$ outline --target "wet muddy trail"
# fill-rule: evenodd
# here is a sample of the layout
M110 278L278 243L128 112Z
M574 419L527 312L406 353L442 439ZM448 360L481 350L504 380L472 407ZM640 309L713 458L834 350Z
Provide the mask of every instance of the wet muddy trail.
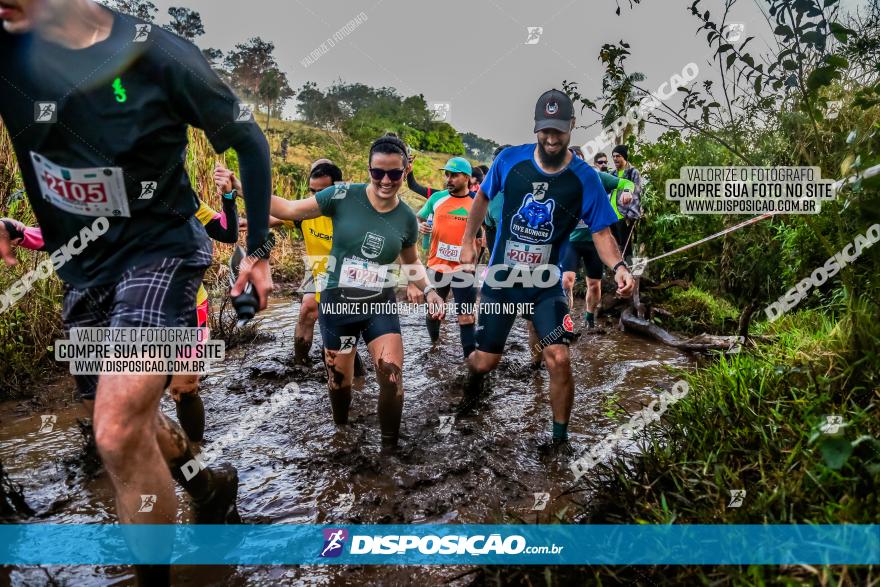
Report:
M405 353L404 376L405 401L399 455L380 456L377 381L371 364L364 384L354 389L349 428L337 430L332 421L323 368L317 356L321 337L317 327L311 368L293 367L292 360L297 303L277 298L258 325L272 340L233 349L201 386L207 413L205 449L222 444L222 460L237 466L241 482L237 506L246 524L348 523L529 523L573 520L574 503L589 499L582 493L560 495L572 486L571 457L548 458L538 449L550 432L549 377L546 369L531 371L525 322L517 319L499 370L491 378L491 391L470 413L461 413L461 349L455 322L444 322L440 347L432 350L422 315L402 314ZM0 459L14 483L20 484L38 523L114 523L111 485L99 466L84 461L79 406L72 401L72 380L63 380L48 396L56 399L36 408L31 401L0 404ZM630 412L649 402L677 379L669 369L689 365L690 359L679 351L618 331L610 318L604 335L584 334L572 347L572 362L577 394L569 432L574 446L584 451L603 438ZM466 567L177 567L175 585L369 584L433 584L448 581L468 571ZM131 569L115 567L0 568L0 585L113 585L133 583ZM267 418L267 398L283 390L291 400ZM550 493L550 502L543 511L533 511L536 493ZM180 490L179 520L189 522L188 500ZM166 396L162 408L173 417L174 405ZM363 342L358 352L368 358ZM468 576L454 583L467 584Z

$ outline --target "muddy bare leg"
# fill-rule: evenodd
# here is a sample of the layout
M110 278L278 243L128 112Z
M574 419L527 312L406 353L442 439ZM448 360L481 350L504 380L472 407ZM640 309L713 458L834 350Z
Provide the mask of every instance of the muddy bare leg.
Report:
M374 361L378 381L380 386L378 412L380 423L383 453L393 452L397 446L404 399L402 376L403 350L402 339L399 334L386 334L370 342L368 346Z
M209 495L212 482L212 471L206 468L187 481L183 472L184 465L194 459L198 449L179 425L157 409L156 413L155 436L162 458L166 463L172 478L180 484L193 499L202 499ZM83 400L83 404L90 417L94 417L94 410L95 402L91 400Z
M530 366L534 369L540 369L542 358L542 346L534 326L531 320L527 320L527 325L530 356Z
M188 437L183 428L160 411L157 415L157 440L164 459L167 463L173 477L187 492L196 501L204 501L210 497L213 485L213 475L210 468L202 469L189 479L186 478L185 465L193 460L199 451L196 446Z
M314 294L304 294L302 302L299 317L295 330L294 351L294 362L297 364L305 364L309 362L309 353L311 349L313 340L314 326L318 316L318 305Z
M574 397L574 386L570 361L569 346L562 344L554 344L545 348L543 352L550 376L550 399L553 416L554 428L561 428L566 431L573 405Z
M153 375L105 375L100 376L94 410L94 427L97 446L115 490L119 521L124 524L174 524L177 502L171 477L157 441L157 415L159 408L159 401L164 390L165 377ZM142 495L154 496L151 511L142 511Z
M501 354L488 353L480 350L476 350L470 354L466 362L468 367L468 379L465 388L465 396L472 396L478 395L482 388L482 384L486 376L497 367L501 359Z
M587 328L595 328L595 317L597 313L599 304L601 300L601 279L595 279L587 278L587 290L585 302L585 315L587 322Z

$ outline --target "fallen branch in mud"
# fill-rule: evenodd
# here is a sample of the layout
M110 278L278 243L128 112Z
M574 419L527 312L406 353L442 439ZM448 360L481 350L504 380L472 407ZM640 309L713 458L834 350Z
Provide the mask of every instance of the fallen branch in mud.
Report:
M689 289L691 285L687 280L680 279L673 280L654 285L646 286L643 288L647 290L658 291L665 290L674 287L678 287L685 290Z
M634 314L633 308L629 307L622 312L620 320L624 330L641 334L651 337L663 343L678 349L693 352L706 352L714 350L723 351L729 351L742 344L742 337L734 336L720 336L704 334L686 339L674 335L646 319L640 318Z

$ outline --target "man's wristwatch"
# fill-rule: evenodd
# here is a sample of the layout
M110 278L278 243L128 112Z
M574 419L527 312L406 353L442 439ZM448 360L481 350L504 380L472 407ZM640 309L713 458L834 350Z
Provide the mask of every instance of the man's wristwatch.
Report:
M234 200L237 195L237 190L233 188L229 193L227 193L223 194L222 198L229 200Z
M436 288L432 285L430 284L426 286L426 287L422 292L424 296L427 296L431 291L435 291Z
M616 273L619 267L623 267L627 269L627 271L629 271L629 267L627 265L625 261L621 260L617 264L616 263L612 269L613 273L617 274Z

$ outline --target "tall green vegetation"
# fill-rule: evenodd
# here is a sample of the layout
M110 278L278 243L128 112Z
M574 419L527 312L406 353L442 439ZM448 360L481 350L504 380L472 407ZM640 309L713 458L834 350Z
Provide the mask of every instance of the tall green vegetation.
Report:
M846 178L880 162L878 65L880 61L878 7L874 2L866 14L842 15L836 1L776 0L769 2L768 18L779 48L775 53L754 54L753 35L732 41L727 16L737 0L726 0L723 13L715 17L696 0L689 9L714 53L719 82L705 81L681 89L681 105L666 103L648 116L648 122L669 129L655 142L639 141L635 132L629 138L631 158L647 180L643 198L645 219L640 226L639 240L648 256L656 255L743 220L741 216L704 215L686 216L679 213L678 204L665 200L665 181L678 178L681 166L740 165L808 165L821 167L823 177ZM876 188L880 180L858 180L843 189L834 202L824 203L820 216L780 216L651 265L649 274L653 279L687 278L725 297L743 311L770 303L880 219ZM839 278L815 290L803 307L834 302L840 310L856 291L876 287L877 259L876 250L840 273ZM584 106L602 115L616 109L615 95L610 95L604 109L580 96L575 85L568 86ZM615 63L608 71L612 80L635 79ZM648 90L633 83L637 98L647 96Z
M636 130L628 137L632 159L647 180L639 242L651 257L743 220L743 216L681 215L677 204L665 200L665 180L678 178L681 166L820 166L824 178L856 178L815 216L780 216L648 266L653 280L686 279L700 288L693 293L672 295L680 306L709 307L707 294L743 310L758 309L751 333L763 335L762 342L680 375L690 383L690 393L640 436L641 456L613 459L583 477L577 489L588 498L578 520L587 523L875 523L880 515L880 423L876 416L880 403L880 247L873 247L802 301L797 309L774 322L765 321L761 310L880 220L880 179L863 179L859 173L880 162L880 13L877 2L845 15L836 0L772 0L767 3L769 24L777 49L759 54L751 35L734 41L727 35L727 17L737 0L726 0L719 16L695 1L688 10L713 51L719 79L680 89L681 105L664 104L648 118L668 130L656 141L641 141ZM595 579L646 584L750 584L812 582L859 585L877 582L872 568L720 567L594 569ZM579 577L568 570L525 569L504 575L504 581L537 584L561 583ZM727 508L733 488L747 490L742 507ZM841 417L846 426L830 431L825 425L831 415ZM583 99L581 103L601 116L608 109ZM634 83L637 97L648 92Z
M60 333L60 299L62 287L54 273L49 279L36 281L33 288L17 303L0 314L0 398L17 397L30 395L25 383L50 371L49 348ZM27 224L34 224L35 220L25 195L12 145L5 127L0 124L0 217L13 217ZM33 271L45 257L20 250L17 255L19 264L10 268L0 261L0 292L4 292L29 271Z

